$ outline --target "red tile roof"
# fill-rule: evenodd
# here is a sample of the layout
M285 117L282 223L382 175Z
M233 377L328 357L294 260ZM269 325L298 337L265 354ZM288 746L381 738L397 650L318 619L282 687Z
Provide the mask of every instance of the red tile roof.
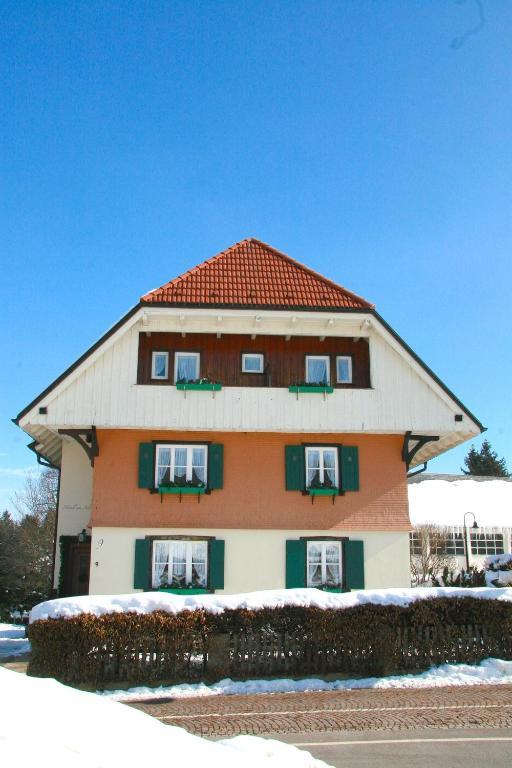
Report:
M223 251L141 298L141 303L170 305L292 309L352 310L373 308L372 304L268 245L252 238L248 238Z

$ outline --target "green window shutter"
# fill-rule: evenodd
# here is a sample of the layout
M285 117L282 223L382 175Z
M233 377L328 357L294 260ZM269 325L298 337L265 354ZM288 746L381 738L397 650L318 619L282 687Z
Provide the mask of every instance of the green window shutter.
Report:
M149 539L136 539L135 544L134 580L134 588L139 589L148 590L150 587L150 564L151 542Z
M348 590L365 588L364 573L364 545L363 541L353 540L348 540L344 542L345 574L345 585Z
M301 491L305 489L305 472L304 447L300 445L289 445L285 447L285 468L286 490L299 490Z
M139 465L138 488L153 488L155 484L154 475L154 457L155 449L153 443L139 443Z
M208 554L208 585L210 589L224 589L224 570L225 548L225 540L214 539L209 541Z
M223 489L223 460L224 446L221 444L213 444L208 445L208 488L213 489Z
M341 491L359 491L359 471L358 448L349 446L340 446L340 453L341 479Z
M286 577L285 584L287 589L291 588L306 587L306 540L286 540Z

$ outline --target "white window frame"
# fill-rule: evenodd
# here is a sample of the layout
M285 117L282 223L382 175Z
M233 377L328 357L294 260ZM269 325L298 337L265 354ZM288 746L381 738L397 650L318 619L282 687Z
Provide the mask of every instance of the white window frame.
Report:
M472 556L485 556L505 554L505 534L501 531L470 531L470 547ZM498 542L498 537L502 540ZM496 551L500 548L500 552Z
M317 383L314 381L310 382L308 374L308 364L310 360L322 360L327 362L326 368L327 374L327 379L326 386L330 385L331 378L330 369L330 363L331 363L329 355L306 355L305 362L305 379L306 383Z
M151 377L154 380L167 380L169 372L169 353L164 351L152 351ZM156 372L156 356L161 356L165 357L165 374L160 376Z
M193 540L173 539L153 539L152 556L152 584L153 588L162 587L161 583L156 584L155 572L156 550L155 542L168 544L168 562L170 567L172 562L172 546L178 544L186 544L185 569L185 589L192 584L192 548L194 544L205 544L205 582L204 589L208 589L208 540L201 540L197 539ZM168 568L168 587L172 589L172 580L169 582L170 573Z
M326 469L333 469L330 467L326 468L324 465L324 461L323 457L324 451L334 451L335 459L334 469L335 473L335 478L334 487L339 488L339 473L338 450L337 446L306 446L305 453L305 461L306 487L309 488L310 486L308 479L308 471L309 467L308 458L309 453L313 451L319 451L320 453L319 471L320 483L324 484L324 475Z
M352 383L353 377L353 368L352 363L353 363L351 355L336 355L336 383L341 384L347 384ZM348 370L349 374L348 379L340 379L338 369L338 361L345 360L348 362Z
M179 357L180 356L194 357L196 360L196 371L197 375L192 378L196 379L200 379L200 352L191 352L184 350L180 350L175 352L174 357L174 383L176 384L178 380L177 377Z
M307 587L318 587L319 585L314 585L310 583L309 577L310 571L309 550L311 545L320 546L321 548L321 587L327 586L327 571L326 552L327 546L337 545L339 555L339 559L340 589L343 585L343 561L342 542L338 540L308 540L306 550L306 571Z
M158 470L160 465L159 456L160 450L165 449L170 449L170 476L171 482L174 482L175 458L176 449L186 449L187 453L186 464L186 475L185 482L192 482L192 458L194 449L204 449L205 453L205 477L204 484L207 485L208 477L208 445L198 444L184 444L165 443L156 445L155 460L155 488L158 488Z
M264 373L264 353L242 353L242 372L250 374L260 374ZM258 358L260 362L260 369L258 370L246 369L245 365L247 358Z

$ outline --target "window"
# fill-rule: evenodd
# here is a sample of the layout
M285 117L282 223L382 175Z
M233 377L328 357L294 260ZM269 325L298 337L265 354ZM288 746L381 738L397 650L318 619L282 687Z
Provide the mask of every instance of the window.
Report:
M342 584L341 573L341 542L337 541L307 541L307 587L316 587L341 588Z
M306 484L307 488L332 487L338 488L338 451L336 447L306 447Z
M169 353L165 352L153 351L152 356L151 378L154 379L164 380L168 378L168 371Z
M179 486L188 483L192 485L206 484L207 476L207 445L186 445L164 444L156 446L155 481L155 486L168 483L174 483Z
M311 384L323 384L328 385L330 381L330 360L329 356L306 356L306 383Z
M196 588L207 588L207 567L208 545L207 541L165 540L155 540L153 544L153 555L152 584L153 588L168 587L177 589Z
M242 353L242 373L264 373L264 355L260 353Z
M418 556L422 554L422 547L420 535L418 531L411 531L410 534L410 554L413 556Z
M199 378L200 358L200 354L193 352L175 352L174 379L175 383L179 381L192 381Z
M352 356L336 356L336 383L352 383Z
M435 554L454 555L464 555L465 551L463 534L461 532L457 532L453 531L448 532L442 540L438 540L434 547Z
M504 554L504 547L503 534L496 533L482 534L470 532L471 550L472 554L481 555L485 555Z

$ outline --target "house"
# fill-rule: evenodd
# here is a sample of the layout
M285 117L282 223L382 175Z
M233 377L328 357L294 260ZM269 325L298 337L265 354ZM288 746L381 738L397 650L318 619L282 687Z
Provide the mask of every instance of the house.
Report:
M432 525L441 532L444 540L443 551L452 558L454 573L470 565L482 570L487 557L512 554L512 478L424 473L408 479L409 512L413 529L420 526ZM419 553L419 534L413 530L411 534L411 557Z
M16 422L30 437L39 461L61 468L54 584L61 595L117 593L153 589L235 592L308 585L336 590L410 585L407 471L480 433L483 426L392 329L369 302L260 241L251 238L238 243L148 294L17 416Z

